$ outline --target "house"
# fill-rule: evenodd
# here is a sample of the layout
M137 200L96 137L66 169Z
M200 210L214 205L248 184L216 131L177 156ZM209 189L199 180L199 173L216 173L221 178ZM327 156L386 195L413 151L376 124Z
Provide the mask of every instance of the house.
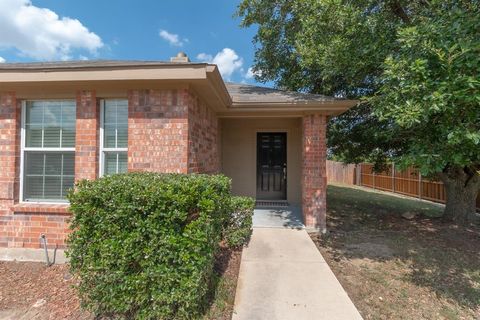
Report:
M222 173L232 178L233 193L270 201L283 201L302 206L304 221L307 228L324 230L326 207L326 124L329 116L340 114L357 103L319 95L296 93L242 84L224 83L216 65L190 62L185 54L181 53L169 62L144 61L86 61L0 64L0 248L41 248L39 237L44 233L50 243L64 248L68 227L68 204L65 199L66 193L78 179L94 179L103 175L129 171L144 171L190 173Z

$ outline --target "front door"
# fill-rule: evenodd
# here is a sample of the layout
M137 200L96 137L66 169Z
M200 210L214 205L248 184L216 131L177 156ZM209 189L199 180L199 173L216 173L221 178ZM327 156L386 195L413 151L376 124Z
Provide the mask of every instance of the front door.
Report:
M260 132L257 135L257 200L286 200L287 167L286 138L286 133Z

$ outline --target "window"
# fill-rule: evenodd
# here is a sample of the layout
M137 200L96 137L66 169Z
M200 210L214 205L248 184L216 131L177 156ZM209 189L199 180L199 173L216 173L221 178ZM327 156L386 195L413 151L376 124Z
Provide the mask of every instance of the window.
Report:
M101 158L100 171L100 175L106 175L125 172L127 171L128 122L128 100L102 100L101 117L100 157Z
M21 182L21 200L26 201L65 201L68 190L74 186L75 153L75 132L76 110L75 101L28 101L23 104L22 117L22 164L23 172Z

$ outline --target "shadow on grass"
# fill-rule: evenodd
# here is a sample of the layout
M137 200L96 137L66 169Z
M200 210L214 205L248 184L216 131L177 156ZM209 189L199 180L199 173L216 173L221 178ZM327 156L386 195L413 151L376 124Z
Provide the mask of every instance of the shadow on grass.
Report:
M464 307L474 310L480 310L480 228L465 228L433 218L441 216L443 208L435 204L352 188L335 185L329 185L328 190L328 216L327 220L330 232L329 236L321 240L321 245L331 250L335 260L348 259L368 259L375 262L395 261L406 269L402 276L403 281L432 290L437 296L452 300ZM401 214L407 211L414 211L418 216L412 220L402 219Z

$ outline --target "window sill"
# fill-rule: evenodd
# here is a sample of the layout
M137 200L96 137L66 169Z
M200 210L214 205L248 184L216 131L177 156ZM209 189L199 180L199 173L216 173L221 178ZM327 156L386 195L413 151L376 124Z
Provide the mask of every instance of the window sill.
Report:
M46 203L18 203L11 207L11 210L15 213L36 213L41 214L39 213L54 214L61 214L65 215L70 213L68 209L70 204L62 203L58 204Z

